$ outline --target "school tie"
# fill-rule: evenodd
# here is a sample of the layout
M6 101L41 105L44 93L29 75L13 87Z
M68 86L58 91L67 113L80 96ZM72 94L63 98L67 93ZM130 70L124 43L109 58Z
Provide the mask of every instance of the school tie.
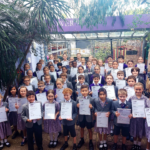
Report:
M120 104L121 108L125 108L125 104L123 103Z

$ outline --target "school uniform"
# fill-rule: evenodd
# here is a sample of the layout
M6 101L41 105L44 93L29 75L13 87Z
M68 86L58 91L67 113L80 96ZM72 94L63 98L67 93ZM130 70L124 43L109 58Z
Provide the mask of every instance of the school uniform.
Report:
M111 100L107 98L106 99L104 103L102 101L100 98L98 98L94 100L94 111L97 112L107 112L105 113L110 112L111 114L112 106L112 100ZM94 129L95 131L96 132L97 132L101 134L103 133L106 134L110 134L110 123L108 123L108 128L100 127L96 127L96 124ZM110 115L109 117L109 122L110 120Z
M69 131L72 137L76 137L75 124L76 119L77 115L77 106L76 108L77 103L73 100L71 99L68 101L65 100L64 102L69 103L69 102L72 103L72 121L68 121L67 119L63 119L62 121L63 127L63 132L64 136L68 136L69 135ZM60 113L61 111L61 102L60 104Z
M78 67L82 64L80 61L76 60L77 64L77 68Z
M112 112L114 115L114 135L120 135L120 130L122 130L122 136L125 137L129 136L129 128L130 124L118 124L117 121L117 116L115 114L117 110L117 108L128 109L132 109L131 103L127 101L126 100L123 104L120 100L116 101L113 101L112 104Z
M22 110L21 117L23 120L25 124L27 132L28 146L28 150L34 150L33 138L33 134L34 132L36 142L38 149L39 150L43 150L42 143L42 122L43 112L42 103L40 102L35 101L32 103L40 103L41 107L41 119L37 120L32 120L31 124L30 122L27 122L27 119L29 119L29 108L28 103L27 103L22 106Z
M114 85L115 94L117 99L118 99L118 87ZM103 86L107 86L109 85L105 85ZM112 85L113 85L113 84L112 83Z
M52 75L51 73L56 73L56 78L54 77L55 81L57 80L57 78L59 78L59 75L58 72L56 72L54 71L52 72L50 71L50 75ZM54 75L53 75L54 76Z
M105 84L105 80L103 76L100 74L99 73L100 79L100 84L104 85ZM95 73L90 77L90 84L94 83L93 82L93 76Z
M67 81L65 81L63 87L64 88L69 88L73 90L73 87L71 82Z
M89 99L90 100L90 104L93 106L91 110L90 108L91 115L80 115L79 113L78 117L79 125L81 128L85 128L86 126L87 129L91 129L93 126L93 119L94 105L94 99L92 97L88 96L84 99ZM79 99L81 98L85 98L83 96L79 96L77 99L77 103L79 103ZM78 109L79 111L79 108Z
M123 63L123 69L127 68L129 66L127 64Z
M93 83L91 85L90 83L89 90L92 91L92 86L100 86L100 89L103 85L99 83L96 83L98 84Z
M145 67L146 74L143 74L139 73L140 76L143 77L144 80L146 80L147 68L146 64ZM137 67L137 65L134 66Z
M58 68L57 64L54 64L55 71L56 70L58 70Z
M56 81L53 75L50 75L51 79L51 82L55 84ZM41 77L41 81L43 81L45 75L42 75Z
M37 75L36 71L41 71L42 69L41 70L35 69L37 70L33 72L33 76L36 77L37 77Z
M94 70L94 69L97 64L93 65L93 63L91 68Z
M35 88L35 86L31 84L28 85L30 86L31 85L34 92L36 91ZM22 86L28 86L24 84L23 84L21 86L20 84L20 88Z
M58 103L62 103L60 102L64 101L64 97L63 93L62 92L59 98L58 96L56 99L56 100ZM60 89L57 88L55 89L54 90L54 95L58 94L57 93L57 89L58 90L59 95L61 91L62 91L63 92L64 88ZM59 90L60 90L61 90L60 92Z
M130 122L130 135L133 137L138 137L143 138L141 137L145 136L145 119L143 118L132 118ZM149 100L146 96L142 95L140 99L138 99L136 95L132 96L129 100L129 101L132 105L132 100L140 100L144 100L145 106L146 109L148 107L147 103L148 105Z
M139 82L143 84L144 90L146 88L145 81L142 76L138 75L136 78L136 82Z
M50 86L54 87L52 89L53 91L55 86L54 83L51 82L47 83L45 81L45 88L48 92L49 88L49 86Z
M78 66L82 66L84 69L85 71L87 68L87 66L86 65L82 65L82 64Z
M40 93L39 89L37 89L37 92L36 90L35 95ZM46 92L46 95L48 91L44 88L44 91L43 89L42 93ZM35 97L36 102L37 100L36 95Z
M94 69L90 68L91 69L87 68L87 69L83 71L88 74L89 80L89 85L90 83L90 79L93 73L94 73Z
M72 78L70 74L67 74L67 80L70 82L72 82Z

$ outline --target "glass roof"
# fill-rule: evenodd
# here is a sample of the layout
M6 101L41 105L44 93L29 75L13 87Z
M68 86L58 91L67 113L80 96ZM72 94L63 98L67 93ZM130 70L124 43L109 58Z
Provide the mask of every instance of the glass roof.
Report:
M67 41L71 40L69 41L80 40L94 40L92 39L96 40L100 39L100 40L104 39L105 40L115 39L132 38L141 38L146 36L149 31L147 30L143 31L131 31L115 32L106 32L98 33L100 32L94 33L79 33L67 34L69 33L65 34L51 34L51 40L54 41L66 41L67 39Z

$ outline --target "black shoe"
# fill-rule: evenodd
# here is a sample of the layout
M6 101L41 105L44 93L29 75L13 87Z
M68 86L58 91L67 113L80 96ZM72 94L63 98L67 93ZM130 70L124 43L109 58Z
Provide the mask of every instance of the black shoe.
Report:
M50 148L54 147L53 146L53 141L50 141L49 145L47 146Z
M58 137L60 137L62 133L60 131L58 134Z
M94 147L93 142L90 141L89 144L89 150L94 150Z
M112 150L117 150L117 145L118 144L114 143L111 149Z
M81 139L77 146L77 148L81 148L82 147L84 143L84 139Z
M9 147L12 145L8 142L4 142L4 146Z
M53 142L53 148L55 148L57 146L58 142L58 141L59 140Z
M64 150L68 147L68 143L66 141L61 148L60 150Z
M73 150L77 150L77 147L75 143L73 146Z
M132 150L137 150L137 145L134 144L131 149Z
M137 150L141 150L141 146L137 146L139 145L136 146Z
M24 137L23 130L22 132L21 130L20 135L23 139Z
M99 144L99 150L103 150L103 144Z
M122 144L122 150L127 150L127 148L125 144Z
M4 146L2 143L0 146L0 150L2 150Z
M103 150L107 150L108 148L107 143L104 143L103 146Z
M16 130L12 136L12 139L15 139L19 134L18 130L17 132Z
M37 149L39 150L43 150L43 147L39 148Z
M132 143L134 140L134 139L131 135L130 140Z
M21 146L22 146L26 145L24 144L27 143L27 138L24 138L24 141L21 142Z

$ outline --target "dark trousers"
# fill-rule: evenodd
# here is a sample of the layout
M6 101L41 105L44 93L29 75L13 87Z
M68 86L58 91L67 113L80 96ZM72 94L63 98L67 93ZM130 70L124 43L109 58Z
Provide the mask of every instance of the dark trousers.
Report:
M34 132L36 142L38 149L42 148L42 125L38 125L37 123L34 123L32 127L33 128L26 128L27 132L27 136L28 146L28 150L34 150L33 138L33 134Z

